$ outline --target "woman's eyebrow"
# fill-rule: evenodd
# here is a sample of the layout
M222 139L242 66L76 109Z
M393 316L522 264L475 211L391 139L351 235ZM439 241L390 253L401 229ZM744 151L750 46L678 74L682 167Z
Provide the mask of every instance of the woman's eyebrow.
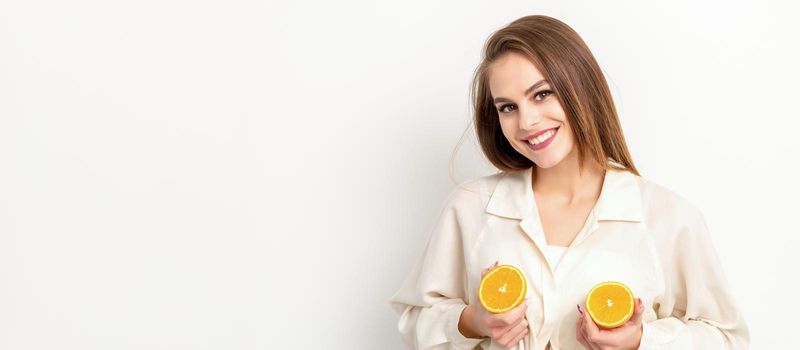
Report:
M527 89L526 89L525 93L526 97L528 95L537 88L544 84L548 83L546 79L542 79L531 86ZM494 98L494 104L501 102L509 102L513 103L513 101L507 98L502 97L498 97Z

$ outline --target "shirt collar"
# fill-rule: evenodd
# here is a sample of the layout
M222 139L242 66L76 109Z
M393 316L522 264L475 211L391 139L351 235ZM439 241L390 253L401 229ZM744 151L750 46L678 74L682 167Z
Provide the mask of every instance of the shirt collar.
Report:
M636 175L625 170L609 168L604 177L602 189L594 210L597 220L614 220L642 222L642 200ZM538 217L538 209L535 202L531 183L533 167L524 170L504 173L493 192L486 207L486 212L499 216L516 219L523 219L534 216Z

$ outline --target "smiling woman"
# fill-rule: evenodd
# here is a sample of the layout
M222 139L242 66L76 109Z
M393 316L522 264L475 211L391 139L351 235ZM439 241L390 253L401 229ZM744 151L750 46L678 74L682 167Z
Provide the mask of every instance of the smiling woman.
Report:
M501 172L462 183L451 194L420 259L390 303L401 316L397 326L408 348L435 349L509 348L522 349L740 349L749 346L749 332L730 291L701 212L683 197L640 176L631 159L605 78L586 44L567 24L548 16L525 16L494 33L486 43L484 57L473 80L474 120L479 141L486 157ZM479 286L507 284L482 282L498 265L521 271L526 302L517 304L521 296L502 289L487 290ZM501 312L480 302L484 294L515 301ZM597 285L625 286L625 295L591 294ZM602 305L621 314L597 318ZM589 295L591 311L587 313L582 306Z
M485 155L499 170L512 171L530 168L534 163L546 168L567 154L574 132L577 145L578 166L582 167L586 158L593 165L605 168L607 157L634 173L638 174L627 148L610 91L600 68L584 41L569 27L554 18L543 16L532 16L519 19L496 33L486 42L483 60L477 69L473 83L474 116L478 139ZM547 147L540 138L544 132L560 133L562 141L554 143L550 152L541 155L534 152ZM526 135L524 130L535 125L539 133Z

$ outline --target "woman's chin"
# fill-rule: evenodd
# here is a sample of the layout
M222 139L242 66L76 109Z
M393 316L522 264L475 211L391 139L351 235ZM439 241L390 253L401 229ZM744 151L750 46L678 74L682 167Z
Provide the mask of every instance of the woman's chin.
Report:
M577 157L575 149L570 147L566 148L552 147L548 147L547 152L543 152L537 155L539 156L530 159L535 163L537 167L545 169L555 167L560 164L566 162L571 162L572 158Z
M546 158L533 160L537 167L545 169L554 167L559 164L562 159L563 158L547 157Z

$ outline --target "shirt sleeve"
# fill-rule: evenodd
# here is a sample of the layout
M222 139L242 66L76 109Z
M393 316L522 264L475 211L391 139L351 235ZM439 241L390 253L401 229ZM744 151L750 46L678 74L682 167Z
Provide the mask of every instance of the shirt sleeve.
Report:
M724 272L713 244L703 215L693 206L686 224L679 228L677 235L660 247L666 287L665 298L653 302L659 319L643 324L643 333L639 349L643 350L660 349L746 349L749 345L749 330L732 295Z
M458 323L463 309L467 306L466 279L464 252L464 242L457 213L452 204L453 193L440 215L433 231L430 235L421 257L417 261L400 288L390 300L390 305L400 316L397 326L405 346L410 349L474 349L487 338L475 339L466 337L459 332Z

